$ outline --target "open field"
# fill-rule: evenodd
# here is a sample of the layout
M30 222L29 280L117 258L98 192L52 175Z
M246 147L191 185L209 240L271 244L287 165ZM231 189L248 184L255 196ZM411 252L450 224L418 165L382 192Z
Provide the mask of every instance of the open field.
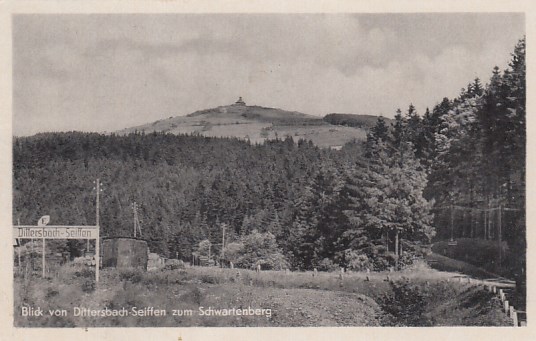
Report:
M79 327L152 326L156 327L187 326L386 326L511 325L511 321L502 313L499 299L481 287L451 280L455 274L433 270L423 265L405 271L389 273L348 273L341 277L339 273L289 273L273 271L256 272L248 270L209 268L203 267L147 272L128 270L102 269L100 283L95 286L93 270L68 263L50 278L42 279L36 275L16 274L15 279L15 325L37 327ZM129 316L74 316L83 308L98 311L94 314L110 314L114 311L127 311ZM30 308L43 310L43 316L22 316ZM65 311L64 316L50 316L49 310ZM160 316L154 314L159 310Z
M124 129L117 132L119 134L128 134L136 131L148 133L157 132L164 132L174 134L197 134L209 137L232 137L248 140L252 143L264 143L267 139L284 138L290 135L296 142L300 139L310 140L317 146L326 148L343 145L348 142L355 140L364 140L366 136L366 130L368 126L356 127L330 124L319 117L273 108L266 108L255 106L238 106L230 105L200 111L184 116L171 117L146 124Z

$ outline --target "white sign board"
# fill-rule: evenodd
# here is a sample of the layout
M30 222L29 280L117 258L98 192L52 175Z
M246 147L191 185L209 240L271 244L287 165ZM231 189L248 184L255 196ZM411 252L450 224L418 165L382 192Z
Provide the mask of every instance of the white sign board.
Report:
M99 230L95 227L89 226L48 226L44 227L28 226L13 226L13 237L20 239L38 239L42 238L47 239L97 239L99 236Z
M99 255L100 249L99 232L100 230L98 226L45 226L49 221L48 216L44 216L39 220L38 224L43 224L36 226L27 226L19 225L13 226L13 234L14 244L21 239L42 239L42 245L43 249L42 254L42 277L45 278L45 239L96 239L96 244L95 251L96 269L95 274L97 283L99 280L99 268L100 260Z

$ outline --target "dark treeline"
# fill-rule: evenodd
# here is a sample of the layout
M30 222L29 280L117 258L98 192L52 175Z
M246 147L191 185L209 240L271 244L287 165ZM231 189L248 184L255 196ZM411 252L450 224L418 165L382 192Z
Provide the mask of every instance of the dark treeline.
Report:
M484 85L478 78L467 85L456 99L445 98L431 110L427 110L421 117L411 104L405 113L398 111L390 128L380 119L369 135L367 143L368 149L379 149L391 157L401 150L400 146L406 144L406 149L410 149L419 160L427 175L428 183L424 190L424 198L434 202L435 226L439 238L458 237L503 240L513 255L506 265L524 268L526 246L525 211L525 178L526 136L525 39L517 43L508 66L503 72L496 66L488 83ZM499 239L499 223L502 227Z
M54 224L95 224L95 194L92 190L94 180L99 177L104 186L101 201L102 236L133 236L133 223L132 202L138 202L144 238L149 241L151 249L166 256L188 259L200 241L208 239L213 243L221 242L221 224L227 224L227 241L231 242L254 231L274 233L280 246L290 252L291 230L300 212L311 216L323 213L309 210L314 207L336 214L323 206L321 199L327 196L340 196L339 192L326 192L327 186L321 181L343 181L343 170L354 164L360 153L358 145L350 145L340 152L320 149L307 141L294 142L292 138L270 141L262 145L252 145L236 139L225 139L155 133L146 135L141 133L122 136L72 132L43 134L14 140L14 218L24 224L35 224L40 215L49 214ZM315 248L318 258L332 257L335 251L328 243L337 237L324 230L329 241ZM340 200L330 197L333 205Z
M100 177L104 190L101 199L101 227L103 236L132 236L133 224L132 202L138 202L143 235L153 252L188 260L203 241L210 240L217 253L222 234L222 225L226 226L226 242L235 245L262 234L275 238L275 248L293 268L305 269L344 266L355 269L383 269L390 266L410 263L414 256L419 254L419 244L428 244L433 236L446 237L445 227L437 220L443 213L433 208L453 204L476 208L500 205L525 209L525 78L524 39L516 46L510 66L502 72L496 67L488 84L484 85L477 79L455 99L446 99L420 116L411 105L405 113L398 112L392 125L380 118L364 142L349 143L340 151L321 149L306 141L293 141L291 137L269 141L262 145L252 145L242 140L173 135L162 133L145 134L137 133L124 136L89 133L50 133L14 139L14 223L34 224L41 215L50 214L52 224L95 224L95 193L91 191L95 179ZM523 216L504 234L510 246L520 246L524 257L525 229ZM69 241L73 257L79 250L77 244ZM480 237L471 229L472 237Z

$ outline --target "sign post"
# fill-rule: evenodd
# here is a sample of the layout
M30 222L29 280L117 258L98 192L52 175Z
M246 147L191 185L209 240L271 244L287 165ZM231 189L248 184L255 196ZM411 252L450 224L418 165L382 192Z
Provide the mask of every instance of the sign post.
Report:
M97 263L96 266L96 282L99 278L99 230L98 226L58 226L60 225L52 226L39 226L17 225L13 227L13 237L19 239L28 239L41 238L43 242L42 247L42 276L45 277L45 251L46 239L96 239L96 252L95 259Z
M95 267L95 272L96 280L97 284L99 281L100 261L100 228L97 224L96 229L96 237L95 256L95 260L96 262Z
M45 278L45 268L46 264L45 257L45 246L46 244L44 236L43 235L42 242L42 278ZM46 216L42 216L38 221L38 226L46 226L50 221L50 216L48 215L44 215Z
M42 241L42 278L45 278L45 268L46 264L45 255L45 238L43 238Z

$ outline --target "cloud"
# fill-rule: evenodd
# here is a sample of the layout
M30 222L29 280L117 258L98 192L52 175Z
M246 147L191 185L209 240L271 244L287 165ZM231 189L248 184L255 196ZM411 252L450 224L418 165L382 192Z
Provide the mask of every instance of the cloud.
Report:
M171 116L187 114L196 110L229 104L241 95L250 103L321 115L331 112L348 112L392 116L397 108L405 109L412 101L420 112L440 101L444 96L453 97L476 76L487 82L494 65L505 66L516 42L523 34L523 23L519 15L394 15L268 15L264 14L246 15L30 15L14 16L14 129L16 134L27 134L45 130L115 130Z

